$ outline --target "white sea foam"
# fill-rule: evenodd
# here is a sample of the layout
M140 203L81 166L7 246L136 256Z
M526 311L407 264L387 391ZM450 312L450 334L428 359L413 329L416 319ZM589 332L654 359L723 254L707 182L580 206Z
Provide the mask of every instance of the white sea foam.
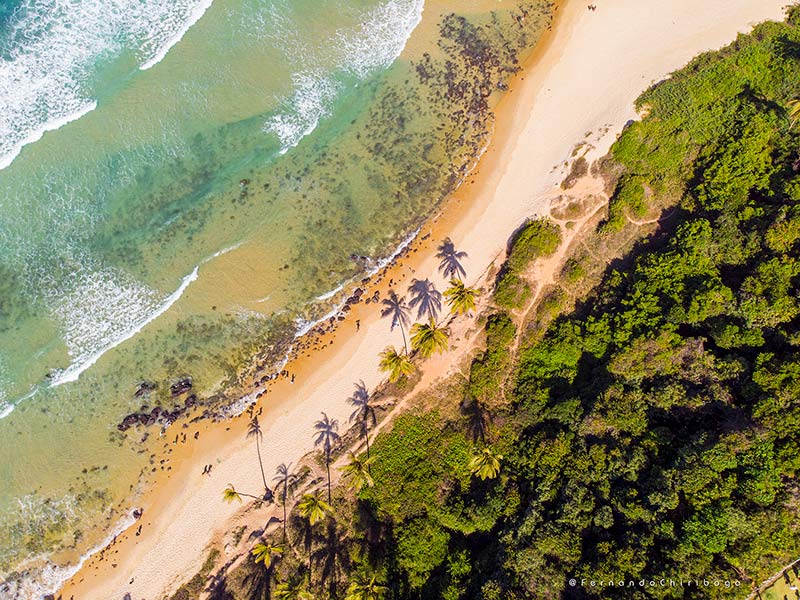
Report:
M6 396L0 397L0 420L8 416L13 412L17 405L34 396L40 387L35 385L32 390L22 397L15 400L8 400Z
M33 557L26 562L29 566L38 563L44 566L34 566L28 567L24 564L20 566L21 570L30 568L31 572L20 579L4 584L7 588L0 587L5 597L15 600L32 600L47 597L48 594L55 594L62 586L68 580L78 572L88 559L108 546L114 539L136 522L132 508L112 529L105 538L82 555L74 565L60 566L53 563L45 556ZM63 503L72 497L68 496L63 499L51 503L47 510L51 510L55 504L60 512L64 508L74 516L75 509L74 505L63 507ZM31 512L31 502L28 498L19 500L20 510ZM30 519L20 522L39 523L43 519L41 514L32 514Z
M367 271L370 276L378 272L393 262L413 241L418 235L421 228L419 227L415 230L404 239L390 255L384 258L376 260L374 265Z
M331 317L336 317L340 312L346 303L346 299L342 299L330 310L322 316L312 320L308 320L301 318L296 319L295 323L296 327L295 339L301 338L307 334L318 325L328 322ZM419 234L420 228L417 228L400 243L391 254L383 258L375 260L369 259L373 264L367 271L367 275L373 275L392 263L411 243ZM332 298L343 291L347 286L353 284L354 278L344 282L332 290L315 298L315 302L323 302Z
M329 108L339 90L339 86L336 82L321 75L306 72L293 75L294 94L285 104L283 109L268 119L265 125L265 130L274 133L279 138L281 145L280 153L283 154L296 145L316 128L320 120L329 115Z
M46 132L56 130L69 123L82 117L97 108L97 102L90 102L75 112L52 120L44 123L39 127L31 131L22 139L15 143L5 155L0 155L0 170L4 169L9 166L21 151L24 146L34 143L42 138Z
M337 31L335 45L343 50L344 58L342 68L363 78L367 76L376 69L388 67L402 52L413 31L421 20L424 8L424 0L394 0L382 4L370 11L361 19L362 27L355 31Z
M325 293L320 295L315 298L316 301L324 301L329 299L333 297L344 289L345 285L344 282L333 289Z
M75 381L105 353L136 335L149 324L166 312L179 300L191 283L197 279L201 266L220 256L238 248L242 244L238 243L217 251L205 259L183 278L178 288L166 298L161 298L159 293L122 272L111 269L84 269L73 278L69 292L61 290L50 298L50 304L54 313L62 324L62 334L73 361L70 365L51 380L51 387Z
M0 420L10 415L13 411L15 407L14 405L4 400L5 401L0 401Z
M387 67L400 55L413 31L421 20L425 0L391 0L383 3L354 20L359 25L333 32L329 39L323 40L316 46L317 52L297 47L297 39L292 43L284 42L286 53L302 58L303 63L292 78L294 92L265 123L264 130L277 136L281 144L280 154L285 153L313 131L322 119L329 116L333 103L343 87L339 78L343 75L364 79L378 69ZM315 64L333 64L332 73L322 73ZM273 21L279 21L285 26L289 23L278 14L273 14ZM324 51L325 57L316 53Z
M79 284L69 293L59 297L52 308L62 324L64 338L73 360L70 365L51 380L51 387L74 381L108 351L131 338L164 313L179 299L191 283L197 279L199 267L195 267L191 273L184 277L179 288L162 300L156 291L121 273L107 269L95 271L83 277Z
M304 336L317 326L330 320L330 318L335 317L343 307L344 303L342 302L337 305L324 315L316 319L308 320L301 318L296 319L295 323L296 327L295 339L298 339Z
M152 57L140 66L141 71L149 69L162 60L173 46L180 41L187 31L202 17L213 2L213 0L204 0L199 3L191 14L179 28L175 33L168 37L165 41Z
M56 129L94 109L99 91L96 68L132 53L144 69L156 64L203 14L213 0L84 0L80 2L66 2L59 0L25 0L12 18L0 46L0 140L0 169L8 167L24 146L40 139L45 132Z

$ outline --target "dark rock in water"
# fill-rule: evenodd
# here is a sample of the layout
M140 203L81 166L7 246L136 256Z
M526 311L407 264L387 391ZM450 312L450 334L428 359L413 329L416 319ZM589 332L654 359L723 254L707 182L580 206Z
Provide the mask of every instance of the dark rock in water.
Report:
M123 418L123 420L119 423L117 427L119 431L125 431L129 428L139 423L140 413L132 413Z
M189 378L184 378L173 384L170 388L171 395L174 397L186 392L192 389L192 380Z
M176 421L180 416L190 408L197 404L197 398L194 393L184 400L183 406L178 406L174 410L170 411L157 406L149 410L147 406L142 406L140 412L132 413L124 417L121 422L117 425L117 429L123 432L132 427L138 425L149 426L159 422L165 427ZM191 387L191 382L189 381L187 386Z
M146 381L141 381L138 385L136 390L134 394L135 397L140 397L144 395L148 394L156 389L156 384L152 382Z

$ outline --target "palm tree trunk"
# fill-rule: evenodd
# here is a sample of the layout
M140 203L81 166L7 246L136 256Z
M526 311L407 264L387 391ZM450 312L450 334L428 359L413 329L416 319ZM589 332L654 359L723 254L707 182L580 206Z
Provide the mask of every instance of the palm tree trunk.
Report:
M262 461L260 451L259 437L260 436L256 435L256 442L258 459L261 472L262 476L262 480L264 485L265 491L266 493L269 489L266 480Z
M405 334L404 329L404 327L401 322L400 326L402 337L403 337L404 347L406 355L408 355L408 348Z
M256 496L256 495L239 492L237 492L239 496L242 496L251 498L256 500L260 502L263 502L263 497Z

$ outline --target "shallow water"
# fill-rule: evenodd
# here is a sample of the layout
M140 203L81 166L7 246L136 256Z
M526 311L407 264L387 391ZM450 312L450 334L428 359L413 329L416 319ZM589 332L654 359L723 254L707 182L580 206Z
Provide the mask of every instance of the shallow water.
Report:
M26 584L64 575L37 570L52 557L59 564L70 562L103 539L124 514L146 471L159 427L116 431L121 418L144 405L170 408L184 401L170 396L169 384L190 376L201 402L213 396L220 403L256 352L279 360L281 343L292 338L300 320L322 315L335 299L325 293L362 273L370 265L352 256L385 257L451 191L488 138L488 103L500 93L496 85L513 72L515 56L531 47L550 18L547 2L437 2L424 6L435 25L421 28L398 58L422 14L423 0L213 0L81 1L23 0L14 12L0 12L0 103L12 107L0 117L0 153L8 164L0 175L0 454L0 575L30 567ZM86 114L18 149L21 142L83 110ZM133 397L139 381L158 385L148 396ZM469 21L437 16L452 9L468 13ZM521 22L520 4L529 12Z

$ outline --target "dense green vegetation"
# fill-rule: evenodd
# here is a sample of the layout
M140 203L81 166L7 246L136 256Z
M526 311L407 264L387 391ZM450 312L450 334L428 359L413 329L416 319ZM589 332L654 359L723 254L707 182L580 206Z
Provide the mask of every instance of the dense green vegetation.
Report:
M469 477L466 465L472 442L466 425L444 435L431 414L405 417L374 445L376 484L361 496L376 517L392 526L393 563L382 563L398 597L487 598L582 596L608 597L609 589L569 588L568 578L607 579L714 578L758 582L800 551L795 471L800 465L800 369L797 241L800 237L800 179L795 172L799 144L784 110L800 84L800 30L791 23L763 25L722 52L704 55L639 99L650 115L627 129L612 154L624 168L605 228L621 227L626 216L643 216L651 207L678 204L664 234L639 247L623 268L609 270L601 285L576 311L557 320L542 338L523 351L512 404L489 424L489 438L503 458L500 478L483 482ZM470 388L474 396L496 395L491 378L508 347L507 320L499 315L488 319L489 343L484 359L472 368ZM743 589L639 588L613 589L614 597L743 597ZM531 259L512 253L506 273L518 272Z
M548 220L540 218L527 223L514 237L511 243L511 248L506 263L498 276L494 299L498 305L507 309L519 308L530 299L531 290L524 278L525 271L536 258L548 256L554 253L558 247L561 239L560 230L555 224Z
M663 209L662 229L608 269L599 285L570 312L555 318L545 331L525 337L515 366L508 350L517 333L511 319L502 311L486 318L487 348L472 364L459 404L403 414L373 441L367 479L354 498L342 489L333 497L333 516L319 536L326 594L347 590L345 579L382 586L371 598L479 599L568 598L739 598L800 553L800 490L795 477L800 464L800 141L787 110L800 89L800 11L794 9L785 23L766 23L722 51L704 55L639 98L647 117L627 128L611 152L619 179L601 235L612 235L629 221ZM532 258L554 252L559 240L542 221L518 235L508 263L499 277L495 299L502 308L518 305L521 291L504 280L521 275ZM608 581L636 582L631 586L609 588ZM566 276L579 267L571 261Z

